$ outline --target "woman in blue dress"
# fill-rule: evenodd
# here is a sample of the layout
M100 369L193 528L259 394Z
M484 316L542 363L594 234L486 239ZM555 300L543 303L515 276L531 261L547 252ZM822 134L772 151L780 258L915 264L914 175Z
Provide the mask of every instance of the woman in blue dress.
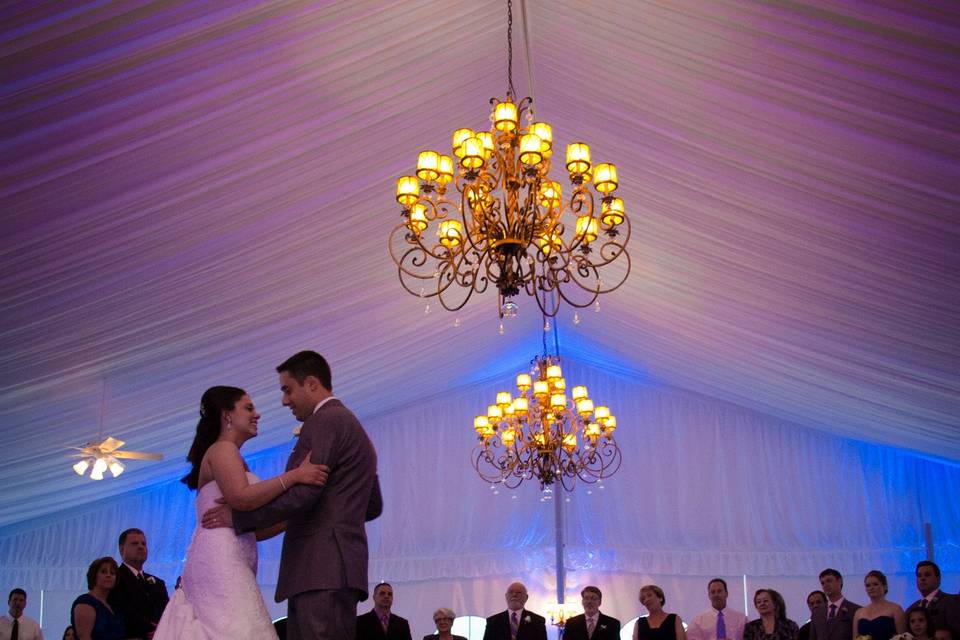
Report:
M856 611L853 620L853 636L869 636L874 640L889 640L895 635L907 631L904 611L899 605L886 599L888 589L886 576L881 571L873 570L865 575L864 584L866 593L870 599L870 603Z
M111 556L96 559L87 570L88 592L77 597L71 608L71 626L75 629L77 640L123 640L125 633L124 624L121 616L115 613L107 603L109 592L115 586L117 578L117 564Z

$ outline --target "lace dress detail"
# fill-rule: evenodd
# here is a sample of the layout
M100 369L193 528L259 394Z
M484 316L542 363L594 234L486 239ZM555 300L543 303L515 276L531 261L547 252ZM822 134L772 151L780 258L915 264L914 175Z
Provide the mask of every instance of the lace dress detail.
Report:
M222 495L216 482L212 481L199 489L196 499L197 524L187 555L182 576L182 587L175 592L165 610L153 640L276 640L277 636L256 580L257 552L255 536L252 532L238 536L231 528L203 529L199 523L204 512L213 506ZM257 477L248 472L248 481L255 484Z

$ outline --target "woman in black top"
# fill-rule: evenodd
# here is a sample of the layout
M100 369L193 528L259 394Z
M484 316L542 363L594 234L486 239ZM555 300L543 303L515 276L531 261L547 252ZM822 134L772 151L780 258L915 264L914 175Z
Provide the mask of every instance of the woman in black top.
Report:
M798 624L786 617L786 609L783 597L777 592L771 589L759 589L754 595L754 604L761 618L748 622L745 626L742 640L797 640L799 632Z
M649 615L638 619L635 625L633 633L633 640L686 640L686 636L680 616L673 613L666 613L663 609L665 602L665 596L663 590L655 585L647 585L640 588L639 601L647 608Z

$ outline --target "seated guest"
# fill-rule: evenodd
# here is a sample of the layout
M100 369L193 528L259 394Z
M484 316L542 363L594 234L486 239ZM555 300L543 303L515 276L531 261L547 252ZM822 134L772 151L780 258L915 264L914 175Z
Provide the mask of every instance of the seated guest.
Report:
M585 613L570 618L566 621L563 634L564 640L619 640L621 625L618 619L603 614L599 609L602 602L602 593L597 586L586 586L581 593L581 603Z
M5 640L9 638L16 638L20 640L43 640L42 632L39 625L35 620L23 615L27 602L27 595L25 589L15 588L8 595L8 615L0 617L0 640Z
M728 591L726 582L720 578L713 578L708 584L708 598L711 604L710 608L695 617L687 630L687 640L741 640L744 626L747 620L746 615L738 611L727 608Z
M75 628L77 640L121 640L129 637L125 633L123 620L108 604L109 593L115 586L117 579L117 565L112 557L107 556L96 560L91 564L87 572L88 593L80 595L74 602L71 608L71 626Z
M647 585L640 588L639 601L648 610L649 615L638 619L633 630L633 640L687 640L680 615L672 613L666 613L663 608L665 604L665 596L663 590L657 585Z
M856 611L853 620L853 635L865 635L870 636L875 640L889 640L896 634L906 632L906 619L902 608L898 605L887 600L886 596L888 589L887 578L883 573L877 570L872 570L865 576L864 585L870 602Z
M505 595L507 610L487 618L483 640L546 640L546 623L545 618L524 608L529 596L524 584L516 581L509 586Z
M953 636L952 632L950 628L945 626L937 628L934 634L934 640L953 640Z
M120 534L118 543L121 562L118 571L116 587L111 591L109 603L119 615L123 617L128 638L151 638L167 604L169 598L164 581L157 577L146 573L143 568L148 556L147 542L144 533L140 529L132 528L124 531Z
M411 640L411 633L408 621L400 616L391 613L393 598L393 589L390 584L383 582L376 585L373 591L374 608L367 613L357 617L356 640Z
M798 640L809 640L813 614L815 609L826 606L826 596L824 592L819 590L815 590L808 595L806 602L811 615L810 620L800 627Z
M910 633L914 636L915 640L933 640L934 626L928 609L919 607L917 608L909 609L907 615L907 622Z
M62 638L62 640L76 640L75 632L72 626L69 626L65 628Z
M744 629L743 640L796 640L799 633L799 627L795 622L787 618L785 602L781 594L771 589L760 589L755 593L754 600L755 608L760 615L758 619L748 622Z
M452 634L451 630L456 616L453 610L446 608L441 608L433 613L433 620L438 632L436 635L432 634L425 635L423 640L433 640L437 638L441 640L468 640L462 636Z

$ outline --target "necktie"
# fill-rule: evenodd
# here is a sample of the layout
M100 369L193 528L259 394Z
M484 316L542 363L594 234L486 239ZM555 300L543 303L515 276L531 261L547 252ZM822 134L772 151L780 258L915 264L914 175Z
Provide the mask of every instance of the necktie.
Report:
M389 620L389 614L382 614L380 617L381 622L384 632L386 633L388 628Z
M511 615L511 621L510 625L511 629L511 638L514 639L517 637L519 625L519 616L517 611L513 611Z
M717 640L725 639L727 635L724 615L722 611L718 611L716 627L716 636Z
M19 640L19 620L14 618L13 624L11 630L11 637L10 635L11 640Z
M143 572L142 572L138 574L138 580L141 585L145 588L147 587L147 582Z
M921 600L921 608L925 609L928 607L929 601L925 598Z
M829 620L833 620L835 618L837 609L837 605L832 603L829 606L828 611L828 615L827 619Z
M587 617L587 633L588 637L592 637L595 629L596 623L596 617Z

